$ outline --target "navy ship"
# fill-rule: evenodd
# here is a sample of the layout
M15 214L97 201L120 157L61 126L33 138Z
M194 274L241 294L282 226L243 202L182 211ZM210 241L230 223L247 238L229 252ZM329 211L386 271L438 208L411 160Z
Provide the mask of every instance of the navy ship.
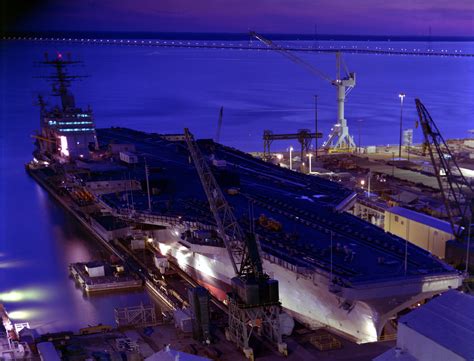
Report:
M426 251L346 212L355 200L355 193L339 184L321 178L300 173L265 162L246 153L210 140L199 140L198 144L243 228L254 228L259 240L265 272L279 282L281 303L285 310L299 321L311 327L327 327L362 343L380 340L393 333L392 322L400 313L446 290L459 288L463 278L459 272ZM114 229L103 229L102 235L109 243L118 237L130 236L139 224L150 224L147 246L155 249L158 256L167 257L223 301L234 275L230 259L220 238L205 195L182 134L146 133L124 128L95 129L91 110L78 109L69 90L69 82L74 78L65 72L64 66L73 62L59 57L45 63L55 66L57 74L53 78L53 92L61 98L61 106L49 108L41 102L41 129L35 154L40 160L45 157L59 166L48 169L56 176L63 177L71 187L60 190L69 194L82 215L92 211L110 215L123 225ZM40 168L29 168L44 178L52 177ZM78 194L87 194L86 199L77 200Z

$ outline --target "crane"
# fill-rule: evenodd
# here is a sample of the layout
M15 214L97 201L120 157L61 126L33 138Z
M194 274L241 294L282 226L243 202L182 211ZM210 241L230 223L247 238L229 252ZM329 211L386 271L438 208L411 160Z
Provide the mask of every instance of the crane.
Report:
M311 139L317 139L322 137L322 133L311 133L309 129L299 129L297 133L287 134L275 134L270 130L264 130L263 136L264 146L264 150L263 157L265 161L271 158L271 153L270 148L273 141L278 140L288 140L293 139L297 140L301 145L301 160L303 161L310 149Z
M227 338L235 343L242 349L247 357L253 360L253 351L249 346L249 341L253 330L257 327L258 333L276 345L280 353L287 354L287 346L282 341L282 335L280 329L280 319L281 307L278 294L278 282L264 273L258 245L255 234L251 232L245 233L242 229L215 178L207 161L201 152L189 129L185 127L184 136L190 155L198 174L215 220L219 234L223 241L236 276L231 279L232 291L228 295L228 308L229 324L226 334Z
M416 108L424 137L424 141L423 145L427 148L438 184L443 202L453 234L457 240L470 242L470 226L472 222L473 204L473 199L474 190L464 176L454 157L435 123L428 111L419 99L415 99Z
M223 106L221 106L219 113L218 123L216 132L215 141L217 143L221 142L220 141L220 136L222 124L223 116Z
M38 135L30 135L30 137L36 139L51 143L55 144L58 142L54 139L48 138Z
M34 135L30 135L32 139L33 137L38 143L38 145L42 152L46 152L45 151L49 152L54 153L55 151L58 147L58 140L55 138L50 138L46 136L36 134Z
M345 117L345 101L347 96L356 85L356 74L353 72L349 72L340 52L336 52L336 79L333 79L320 70L315 67L310 63L298 57L283 47L255 32L251 30L250 35L269 47L283 55L293 62L302 66L307 70L325 81L336 87L337 93L337 123L332 127L327 140L323 144L323 148L327 149L344 150L352 150L356 147L353 138L349 133L349 129ZM341 67L345 72L345 77L341 76Z

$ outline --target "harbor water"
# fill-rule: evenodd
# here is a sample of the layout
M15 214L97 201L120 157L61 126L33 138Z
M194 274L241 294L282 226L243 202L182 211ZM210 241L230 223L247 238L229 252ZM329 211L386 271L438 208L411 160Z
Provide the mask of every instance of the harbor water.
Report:
M214 138L220 107L224 107L221 142L246 151L263 149L261 138L264 129L288 133L303 128L314 129L314 95L318 95L319 129L326 137L336 117L336 93L334 87L276 53L269 51L139 47L1 41L0 49L0 303L4 303L16 322L26 321L43 331L73 330L100 322L113 324L113 307L151 302L146 292L116 293L85 297L68 276L68 263L104 257L97 243L75 220L26 174L23 165L31 159L33 141L30 136L39 126L39 110L35 103L37 94L49 95L49 84L38 76L47 75L49 70L37 65L47 50L52 58L56 52L69 53L85 63L69 68L70 74L89 75L72 86L78 106L92 105L97 127L121 126L159 133L179 133L186 126L198 137ZM357 85L349 95L346 105L346 117L356 141L360 138L362 145L397 143L400 117L400 91L406 94L403 113L404 129L415 128L416 114L414 98L419 97L426 106L446 138L465 138L474 126L474 58L398 56L348 54L344 56L349 70L357 72ZM335 55L300 53L302 57L331 76L335 76ZM428 44L434 48L451 47L467 52L474 52L473 43ZM407 44L380 43L381 47L427 47L427 44ZM275 151L295 144L281 142L273 145ZM421 141L421 129L414 129L415 142Z

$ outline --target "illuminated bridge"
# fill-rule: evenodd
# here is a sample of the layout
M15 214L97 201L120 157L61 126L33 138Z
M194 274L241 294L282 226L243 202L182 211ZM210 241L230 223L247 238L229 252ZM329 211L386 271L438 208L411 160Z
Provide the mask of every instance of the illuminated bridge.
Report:
M23 41L72 43L88 45L142 46L153 47L182 48L215 49L245 50L268 51L272 50L262 46L256 42L232 41L179 40L133 39L110 39L88 38L69 38L47 37L3 37L2 40L7 41ZM428 49L408 47L391 47L383 48L379 46L356 45L328 46L306 45L294 45L295 40L290 43L292 44L282 45L285 49L297 52L333 53L338 52L356 54L419 56L463 57L474 57L472 50L467 51L460 49ZM305 41L306 44L310 42Z

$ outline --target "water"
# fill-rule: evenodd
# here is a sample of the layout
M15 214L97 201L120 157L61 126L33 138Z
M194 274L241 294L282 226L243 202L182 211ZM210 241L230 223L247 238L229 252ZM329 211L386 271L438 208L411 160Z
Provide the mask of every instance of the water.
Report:
M261 134L265 128L278 132L293 132L299 128L314 128L313 94L319 95L319 128L326 136L335 118L335 89L278 54L267 51L210 50L73 45L18 42L1 42L0 131L0 299L18 320L26 319L43 331L74 329L99 322L113 323L113 306L136 304L148 298L144 291L131 294L116 294L85 298L68 277L67 266L70 262L87 260L98 256L90 236L25 173L23 164L31 159L32 143L30 136L39 124L38 108L34 106L36 92L48 93L48 87L44 80L33 77L47 74L46 70L33 65L34 61L41 60L44 52L69 51L84 61L84 66L71 68L71 72L91 76L74 84L77 104L93 106L98 127L123 126L149 131L177 133L187 126L199 137L214 137L220 106L225 106L221 138L225 144L246 150L262 150ZM357 73L357 86L348 97L346 113L351 129L357 140L359 126L362 144L398 143L399 105L398 92L406 93L404 109L404 128L414 128L416 114L413 98L420 97L447 138L468 136L467 129L474 129L474 84L474 59L466 58L358 55L347 54L345 58L348 67ZM298 53L330 75L335 73L334 55ZM474 48L472 43L435 43L428 45L435 49L460 49L467 53ZM426 43L391 43L369 45L399 48L426 47ZM282 149L291 144L283 142L273 144L273 149ZM415 141L421 141L421 132L418 128L415 132Z

